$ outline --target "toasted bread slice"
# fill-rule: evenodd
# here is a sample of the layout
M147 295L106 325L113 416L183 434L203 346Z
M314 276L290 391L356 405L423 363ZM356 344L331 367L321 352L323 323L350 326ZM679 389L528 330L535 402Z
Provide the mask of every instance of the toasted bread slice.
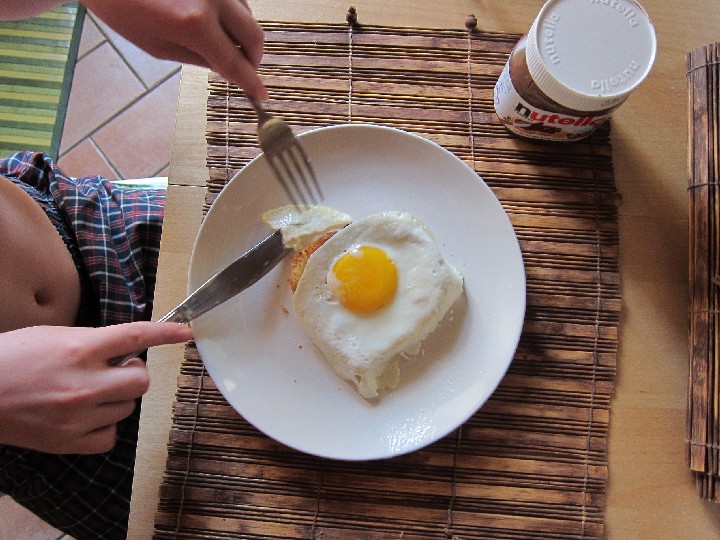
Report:
M307 263L308 258L331 237L338 231L330 231L318 237L308 246L295 254L291 262L290 276L288 279L291 289L294 293Z

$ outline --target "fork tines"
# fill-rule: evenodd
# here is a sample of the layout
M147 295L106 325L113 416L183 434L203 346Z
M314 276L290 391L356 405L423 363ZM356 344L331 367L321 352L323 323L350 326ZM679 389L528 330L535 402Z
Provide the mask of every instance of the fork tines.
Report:
M311 204L316 204L324 198L316 175L309 159L300 142L292 132L289 126L280 119L273 118L260 128L261 135L260 144L274 173L286 192L290 200L295 206Z
M297 206L317 203L324 198L321 189L310 160L290 128L284 121L269 114L258 101L248 97L258 116L258 133L259 143L276 177L286 192L293 205Z

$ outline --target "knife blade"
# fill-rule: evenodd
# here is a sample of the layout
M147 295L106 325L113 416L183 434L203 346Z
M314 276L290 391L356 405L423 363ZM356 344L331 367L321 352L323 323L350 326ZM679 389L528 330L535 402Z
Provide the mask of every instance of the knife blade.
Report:
M281 233L276 231L239 257L229 265L215 274L206 281L180 304L156 322L189 322L240 293L263 277L283 259L291 250L284 246Z
M213 275L176 307L156 322L174 322L187 323L235 296L258 281L273 269L292 249L284 247L281 231L276 231L247 251L226 267ZM109 359L109 365L120 365L139 354L139 351L125 355Z

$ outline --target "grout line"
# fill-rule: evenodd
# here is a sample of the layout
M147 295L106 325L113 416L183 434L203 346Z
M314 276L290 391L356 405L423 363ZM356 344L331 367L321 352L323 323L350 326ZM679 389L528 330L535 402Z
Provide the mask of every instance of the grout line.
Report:
M93 46L89 48L82 54L78 54L76 59L76 63L85 58L98 49L103 45L109 41L109 40L105 33L101 31L101 30L95 19L94 19L86 9L85 16L85 20L83 23L83 29L81 37L81 45L82 43L82 38L86 35L85 33L88 27L85 23L89 20L93 25L100 33L100 35L105 39L102 39L97 43Z
M104 29L102 25L98 23L96 19L88 12L99 31L105 38L110 47L115 51L122 61L143 87L147 90L149 89L142 78L132 65L126 60L124 55L116 45L108 34ZM124 37L120 36L124 39Z
M160 80L148 90L115 112L94 128L82 138L64 150L63 155L78 147L83 141L91 138L100 130L105 127L119 116L137 104L142 99L154 91L163 84L180 72L181 68L179 65L171 72Z
M101 34L105 37L106 41L118 55L122 61L131 72L138 80L143 87L149 92L156 88L159 84L158 81L148 87L140 74L136 70L132 64L126 60L124 53L119 49L111 37L103 28L91 14L90 15L93 21ZM171 75L180 69L179 65L168 75L165 76L161 81L165 81ZM121 35L116 33L119 38L123 39L132 45L132 46L137 48L137 46L133 44ZM145 53L159 61L164 61L153 56L148 53Z
M82 55L78 55L76 59L76 63L80 61L88 56L95 51L108 42L107 38L103 40L102 40L96 44L92 47L85 51Z
M112 161L95 141L92 137L87 137L85 140L89 142L89 143L97 152L105 162L114 174L120 179L124 179L124 177L119 171Z

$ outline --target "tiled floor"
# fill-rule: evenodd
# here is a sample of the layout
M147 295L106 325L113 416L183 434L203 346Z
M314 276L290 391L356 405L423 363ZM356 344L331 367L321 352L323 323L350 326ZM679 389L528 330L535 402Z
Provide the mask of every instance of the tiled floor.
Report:
M101 175L111 180L167 176L174 125L175 108L179 86L179 64L156 60L132 45L89 14L85 20L62 139L58 163L67 174L74 176ZM0 538L7 540L71 540L66 536L51 527L17 504L9 496L0 496Z
M61 142L59 165L69 174L75 176L100 174L109 179L167 176L173 131L175 109L179 84L179 64L156 60L122 38L90 14L86 18Z

